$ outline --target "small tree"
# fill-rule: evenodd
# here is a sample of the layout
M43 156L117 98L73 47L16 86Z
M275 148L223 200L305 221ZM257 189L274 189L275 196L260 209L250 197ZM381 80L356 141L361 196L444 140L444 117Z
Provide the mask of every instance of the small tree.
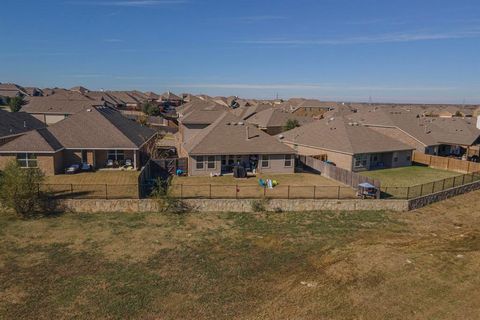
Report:
M8 104L10 108L11 112L17 112L27 103L23 96L19 96L12 98L8 99Z
M291 130L295 128L300 126L299 121L295 119L288 119L284 127L285 131Z
M142 111L146 114L150 116L158 116L160 113L160 109L155 105L148 101L144 103L142 107Z
M0 203L5 207L11 209L17 214L23 217L26 217L37 212L42 208L43 202L43 198L39 190L39 186L44 180L44 175L38 168L22 169L16 161L12 161L7 164L0 179Z

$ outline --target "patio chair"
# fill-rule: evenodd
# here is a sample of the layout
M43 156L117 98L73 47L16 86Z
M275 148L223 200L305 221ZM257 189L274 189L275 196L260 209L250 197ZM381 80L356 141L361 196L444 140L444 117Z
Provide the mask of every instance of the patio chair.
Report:
M125 162L125 166L129 167L133 167L133 164L131 159L126 159Z
M106 167L111 168L115 167L114 166L114 161L112 159L108 159L106 165Z

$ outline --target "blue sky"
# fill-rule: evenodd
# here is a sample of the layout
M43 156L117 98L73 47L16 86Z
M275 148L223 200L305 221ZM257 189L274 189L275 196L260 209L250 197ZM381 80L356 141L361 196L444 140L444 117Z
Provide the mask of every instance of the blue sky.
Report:
M298 96L347 101L376 101L411 102L480 103L480 1L476 0L276 0L158 0L2 0L0 26L0 82L14 82L24 85L70 87L81 84L92 89L127 89L203 93L214 95L235 95L254 98L272 98L277 94L283 98Z

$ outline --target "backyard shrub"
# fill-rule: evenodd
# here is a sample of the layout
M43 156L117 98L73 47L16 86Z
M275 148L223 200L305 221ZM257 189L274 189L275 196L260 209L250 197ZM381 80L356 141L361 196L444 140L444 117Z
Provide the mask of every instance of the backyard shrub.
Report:
M251 203L251 207L253 212L265 212L266 210L266 206L268 205L268 201L267 199L263 199L261 200L252 200Z
M153 191L151 195L154 198L158 200L160 210L163 212L169 212L178 214L185 213L191 211L191 208L182 200L171 196L169 192L170 187L172 178L170 176L167 180L159 178L156 181L156 186Z
M39 186L44 180L44 175L39 169L35 168L25 169L21 168L16 161L10 161L2 173L0 181L0 202L3 207L13 210L18 215L22 217L26 217L34 214L43 212L45 205L46 199L45 195L40 192Z

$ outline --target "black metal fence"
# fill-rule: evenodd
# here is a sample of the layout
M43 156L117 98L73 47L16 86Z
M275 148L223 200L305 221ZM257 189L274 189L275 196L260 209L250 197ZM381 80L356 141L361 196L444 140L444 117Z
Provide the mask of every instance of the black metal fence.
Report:
M475 172L456 176L440 180L422 184L411 186L391 186L381 187L382 198L399 199L411 199L432 194L456 187L466 185L480 180L480 172Z
M42 192L53 198L68 199L139 199L144 194L148 194L152 186L139 184L42 184L38 186L39 192Z

